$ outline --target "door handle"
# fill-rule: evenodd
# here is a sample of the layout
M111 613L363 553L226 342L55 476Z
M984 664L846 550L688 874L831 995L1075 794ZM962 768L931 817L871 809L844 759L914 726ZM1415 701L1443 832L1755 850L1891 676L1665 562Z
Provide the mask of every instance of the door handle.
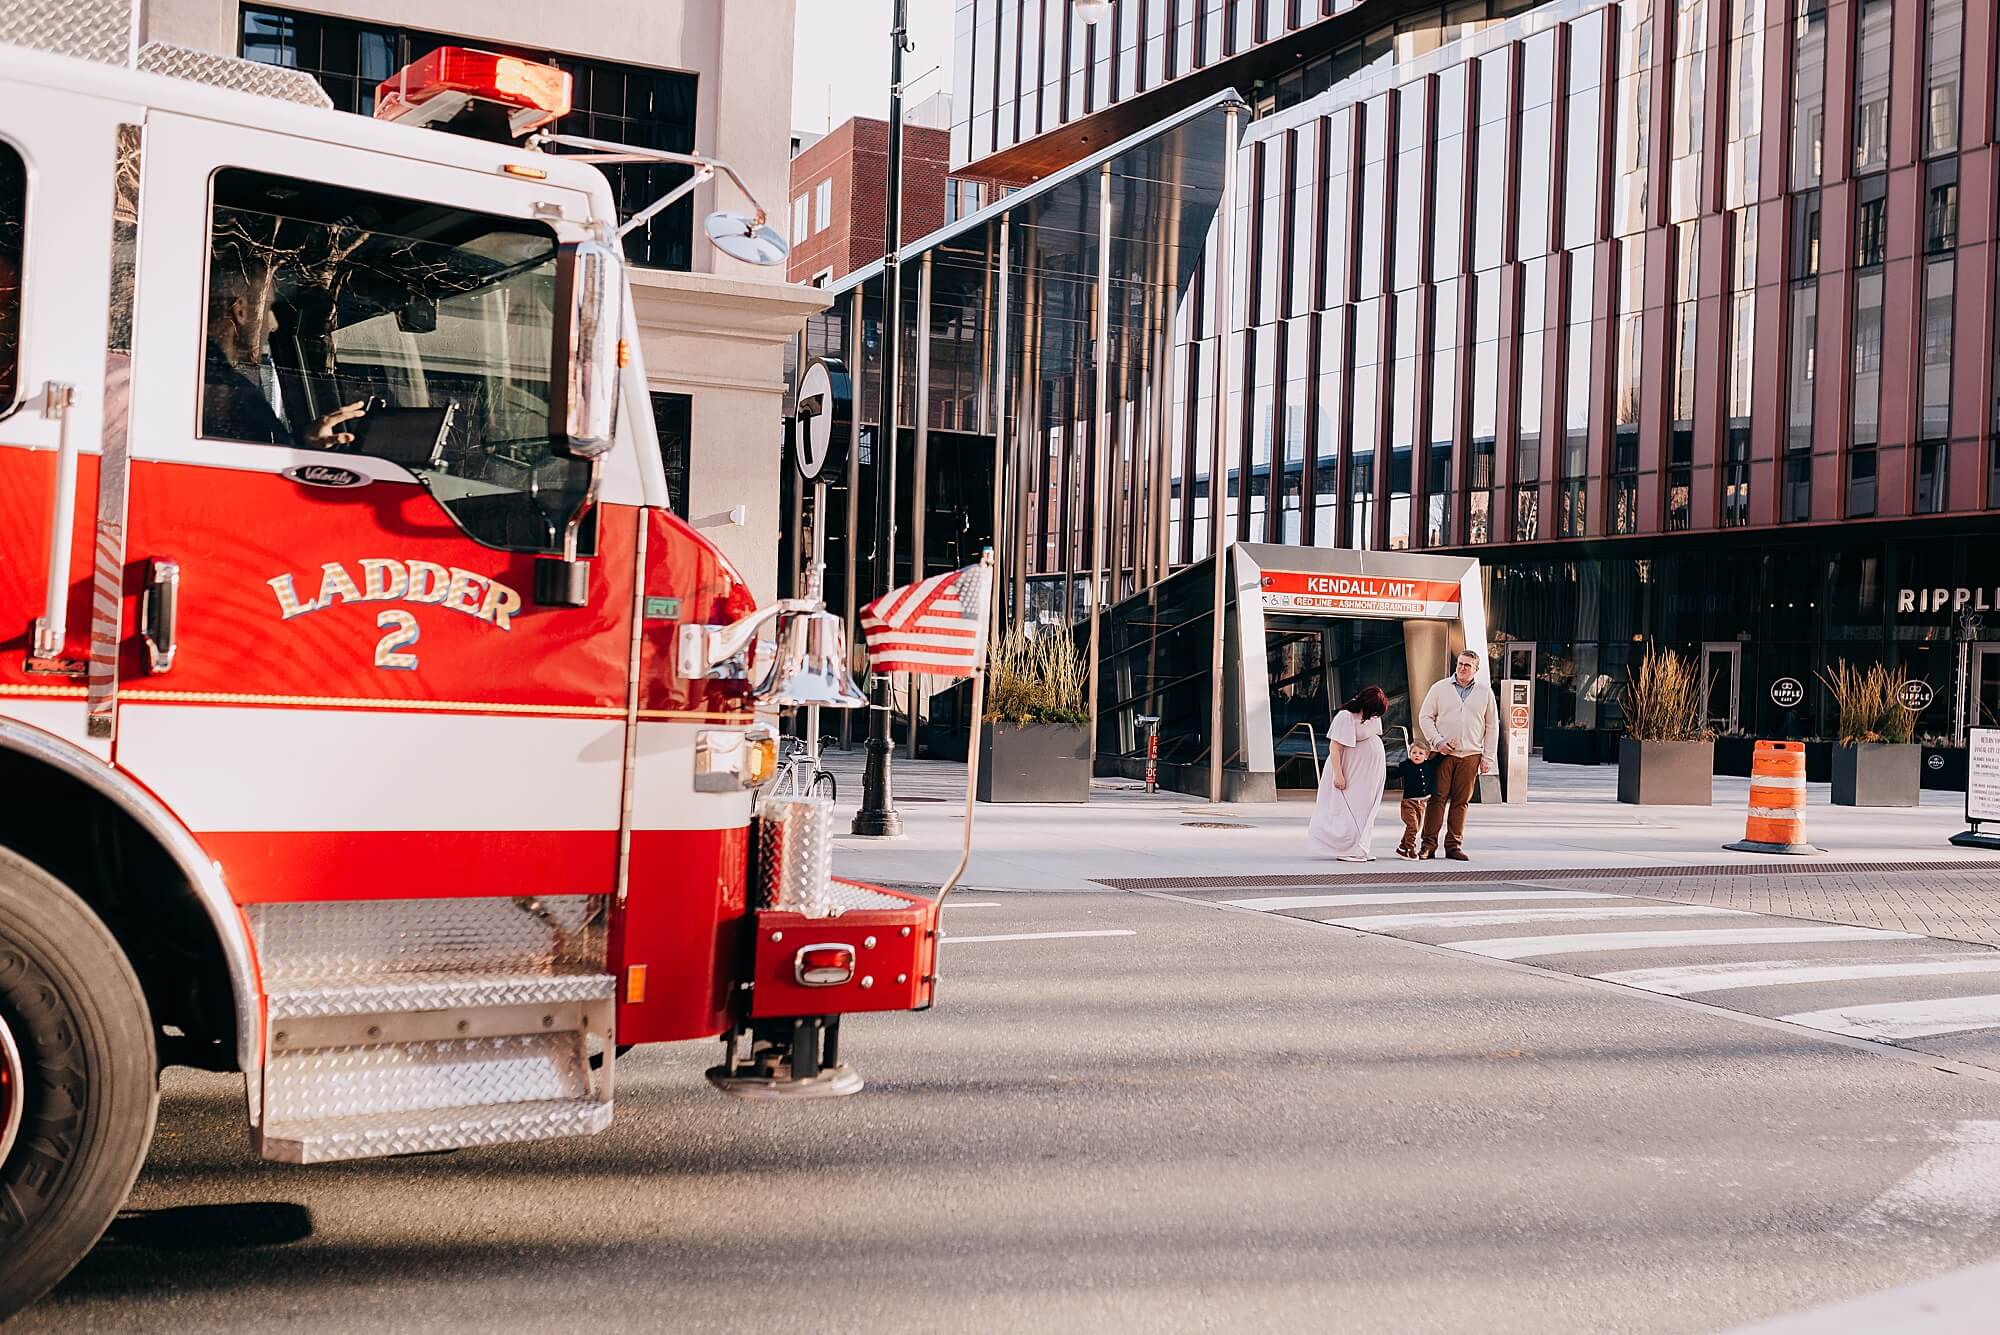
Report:
M140 603L140 631L146 645L151 674L164 674L172 669L176 651L176 630L180 575L179 562L169 559L154 558L149 561L147 581Z

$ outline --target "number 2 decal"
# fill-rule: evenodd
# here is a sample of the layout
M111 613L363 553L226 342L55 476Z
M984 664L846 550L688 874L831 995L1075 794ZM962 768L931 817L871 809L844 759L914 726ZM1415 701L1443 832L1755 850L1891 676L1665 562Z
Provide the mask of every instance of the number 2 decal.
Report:
M420 637L420 628L416 619L411 613L398 609L384 610L377 616L377 627L389 631L377 644L373 663L378 668L392 670L413 670L419 665L416 654L401 652L402 647L415 644Z

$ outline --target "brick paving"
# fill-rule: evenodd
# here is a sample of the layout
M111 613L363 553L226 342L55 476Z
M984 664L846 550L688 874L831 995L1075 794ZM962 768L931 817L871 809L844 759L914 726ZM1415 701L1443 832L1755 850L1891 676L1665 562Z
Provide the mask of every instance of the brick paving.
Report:
M2000 946L2000 871L1940 869L1918 871L1882 870L1804 874L1654 877L1610 879L1595 883L1608 892L1822 921L1913 932L1929 936ZM1563 889L1579 888L1579 880L1563 879Z

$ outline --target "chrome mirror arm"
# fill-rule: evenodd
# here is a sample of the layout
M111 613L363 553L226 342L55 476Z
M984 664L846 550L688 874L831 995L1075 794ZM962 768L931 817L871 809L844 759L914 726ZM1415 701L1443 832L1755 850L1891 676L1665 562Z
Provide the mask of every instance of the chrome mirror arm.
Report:
M681 626L678 648L679 675L688 679L706 679L725 675L724 669L750 646L762 628L783 615L811 613L821 610L820 600L794 598L780 600L727 626L693 624Z
M579 160L602 165L639 162L668 163L696 168L695 175L625 223L620 230L620 236L645 222L719 173L727 176L754 208L756 225L763 226L768 222L767 212L743 179L729 163L696 153L637 148L631 145L567 134L538 133L527 138L525 146L532 151L549 146L585 150L571 155Z

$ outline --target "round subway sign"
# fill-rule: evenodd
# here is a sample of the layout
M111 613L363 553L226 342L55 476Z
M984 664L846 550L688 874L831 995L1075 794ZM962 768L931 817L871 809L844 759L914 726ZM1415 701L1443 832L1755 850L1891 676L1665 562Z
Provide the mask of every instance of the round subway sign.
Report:
M1898 701L1904 709L1912 713L1920 713L1929 708L1934 699L1934 690L1926 680L1909 680L1904 683L1898 694Z
M843 468L852 435L852 393L850 379L841 361L825 357L809 364L800 378L797 397L797 427L794 433L796 467L806 481L819 481Z
M1796 708L1803 700L1805 692L1802 683L1795 677L1781 677L1773 682L1770 688L1770 697L1774 705L1784 709Z

